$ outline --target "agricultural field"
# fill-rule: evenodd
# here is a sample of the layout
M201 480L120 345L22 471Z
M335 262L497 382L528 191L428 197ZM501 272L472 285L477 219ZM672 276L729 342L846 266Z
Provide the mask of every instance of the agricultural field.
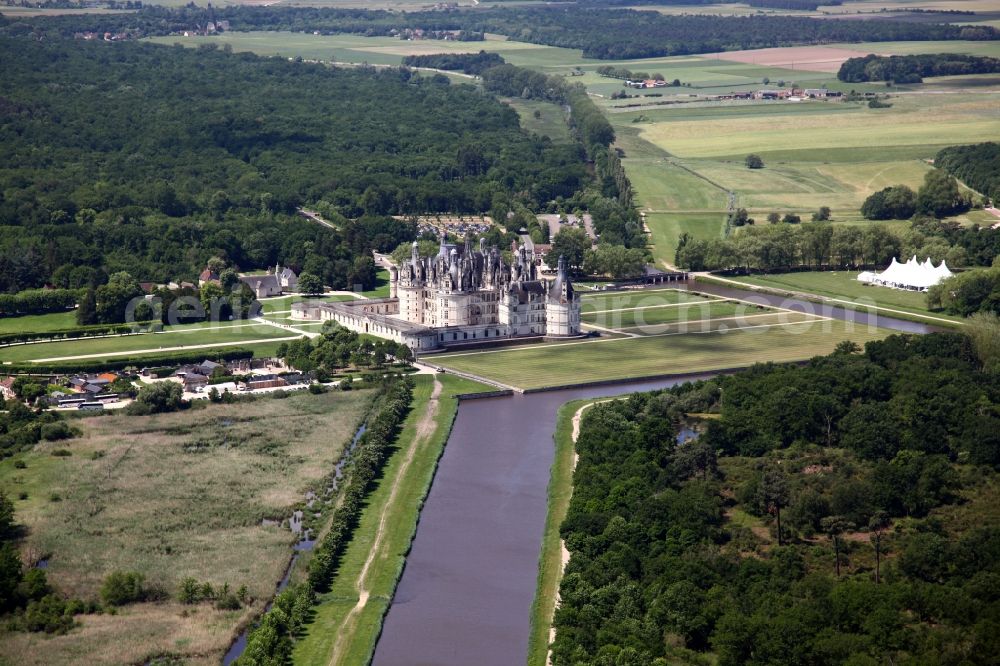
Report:
M961 323L962 318L932 311L927 308L926 294L865 285L857 281L857 272L845 271L830 272L804 272L733 277L727 279L746 285L761 287L774 291L810 294L833 300L840 305L853 305L859 308L871 309L889 316L899 316L900 312L913 315L918 319L930 323Z
M173 602L124 606L115 615L80 615L81 627L63 636L9 632L0 636L0 661L29 665L146 663L153 655L171 653L191 664L217 664L239 628L263 608L288 564L294 537L286 527L263 525L263 519L286 520L310 490L319 490L370 405L371 390L312 395L304 392L281 400L259 400L251 404L213 405L176 413L141 417L112 415L76 420L84 435L68 442L44 443L0 462L0 483L14 500L17 519L28 529L22 550L24 560L31 563L46 558L48 579L62 595L96 600L102 579L111 571L137 571L173 597L180 581L189 576L217 587L246 585L253 602L239 610L221 611L208 604L183 605Z
M467 372L525 390L589 382L708 371L744 366L763 361L790 362L828 353L842 340L851 340L859 344L884 337L888 331L838 321L817 315L672 290L651 290L630 296L630 300L615 301L616 295L592 294L583 295L584 329L601 330L601 338L435 355L432 361L447 368ZM657 323L636 326L635 308L644 308ZM598 309L602 311L606 327L591 323ZM686 318L665 314L673 308L685 309ZM685 300L692 298L709 302L707 307Z

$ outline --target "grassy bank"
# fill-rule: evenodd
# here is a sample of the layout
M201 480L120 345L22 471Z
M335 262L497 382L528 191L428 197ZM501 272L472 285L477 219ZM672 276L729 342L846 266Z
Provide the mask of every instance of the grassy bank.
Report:
M321 596L306 634L296 643L293 659L295 664L365 664L369 663L416 531L420 510L428 493L458 407L457 394L488 391L494 388L449 375L433 376L415 376L414 402L378 485L372 493L345 553L330 591ZM441 384L436 406L432 402L436 382Z
M20 547L26 562L48 557L48 579L62 595L95 600L103 578L112 571L138 571L173 597L181 580L189 576L218 588L227 582L234 590L245 584L254 603L235 611L219 611L207 604L150 603L125 606L115 615L80 615L80 627L63 636L16 633L0 633L0 657L22 665L68 663L106 664L143 663L152 655L173 654L186 663L217 664L238 627L259 612L286 568L293 536L286 527L264 526L261 519L286 519L309 491L321 483L340 456L371 400L371 390L317 394L299 393L282 400L264 400L144 417L117 415L79 420L84 437L66 442L48 443L0 462L0 484L14 501L17 518L28 532Z
M578 400L563 405L558 412L555 435L555 454L548 489L548 507L540 554L536 594L531 609L527 666L546 666L551 626L563 567L560 528L568 509L573 487L572 482L575 453L573 438L573 418L578 410L594 401Z

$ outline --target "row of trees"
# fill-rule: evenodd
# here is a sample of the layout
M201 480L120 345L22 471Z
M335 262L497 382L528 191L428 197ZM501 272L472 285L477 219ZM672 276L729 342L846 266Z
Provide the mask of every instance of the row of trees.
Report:
M74 289L32 289L18 292L13 294L5 293L0 293L0 315L10 316L15 315L36 314L65 311L74 307L80 292Z
M1000 314L1000 259L991 268L966 271L955 275L928 289L928 305L932 308L939 308L951 314L968 316L978 312Z
M327 590L332 582L343 551L350 539L366 498L389 455L390 448L410 407L413 387L409 380L397 380L385 387L375 403L376 407L366 422L366 429L353 452L340 488L342 499L335 509L325 536L315 549L310 562L307 582L289 589L277 597L273 607L249 633L246 649L239 660L240 666L268 666L287 662L291 656L293 641L299 634L315 601L315 593Z
M924 77L946 76L995 73L1000 72L1000 59L988 57L959 54L928 54L893 56L884 56L869 54L863 57L847 59L841 66L837 76L839 80L847 82L888 81L896 83L921 83Z
M966 234L941 235L941 228L932 222L915 226L906 232L898 233L879 225L863 227L834 225L819 223L796 225L787 224L746 226L738 233L724 239L697 239L686 233L681 235L675 257L676 265L693 270L744 270L773 271L804 267L819 269L827 267L850 268L887 265L893 257L911 256L930 257L936 262L946 259L950 266L963 266L973 262L973 256L956 240L965 238ZM999 249L992 247L984 253L988 262ZM995 231L983 230L982 234L995 235Z
M980 480L1000 464L1000 440L988 431L1000 427L1000 392L969 339L957 335L894 336L860 351L850 343L804 367L761 365L734 375L593 406L585 415L576 446L578 457L571 503L561 532L571 556L561 585L552 658L553 665L699 663L711 654L722 665L908 663L911 654L938 664L955 658L973 664L990 664L1000 593L983 583L1000 572L990 553L1000 552L1000 525L980 514L966 522L947 524L933 517L936 509L966 498L986 502L993 482ZM694 412L718 414L694 442L676 443L677 425ZM955 459L981 467L975 474Z

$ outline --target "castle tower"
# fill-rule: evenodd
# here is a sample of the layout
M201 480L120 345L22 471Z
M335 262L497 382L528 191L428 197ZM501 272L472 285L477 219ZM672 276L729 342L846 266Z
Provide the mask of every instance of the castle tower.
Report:
M546 336L567 336L580 335L580 300L572 286L569 276L564 257L560 256L558 264L557 278L549 286L546 302Z

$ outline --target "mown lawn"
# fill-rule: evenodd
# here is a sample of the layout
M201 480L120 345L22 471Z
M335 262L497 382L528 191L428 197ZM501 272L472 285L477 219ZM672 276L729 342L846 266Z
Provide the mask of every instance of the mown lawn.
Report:
M205 348L250 344L250 340L266 341L297 337L295 333L265 324L248 322L237 325L231 322L221 325L214 326L198 324L187 327L179 327L163 333L149 333L125 336L50 342L12 346L0 349L0 361L22 362L75 357L79 356L95 358L120 356L132 354L151 354L182 347L194 349L204 345L211 346Z
M435 355L433 360L436 364L485 377L509 385L527 389L566 385L595 381L620 380L642 377L708 371L747 366L759 362L791 362L829 353L842 340L852 340L859 344L884 337L890 331L850 325L842 321L823 320L784 326L765 326L698 333L673 333L647 337L588 340L576 342L544 344L507 349Z
M28 315L12 317L0 317L0 334L11 333L44 332L73 328L77 326L75 310L37 315Z

